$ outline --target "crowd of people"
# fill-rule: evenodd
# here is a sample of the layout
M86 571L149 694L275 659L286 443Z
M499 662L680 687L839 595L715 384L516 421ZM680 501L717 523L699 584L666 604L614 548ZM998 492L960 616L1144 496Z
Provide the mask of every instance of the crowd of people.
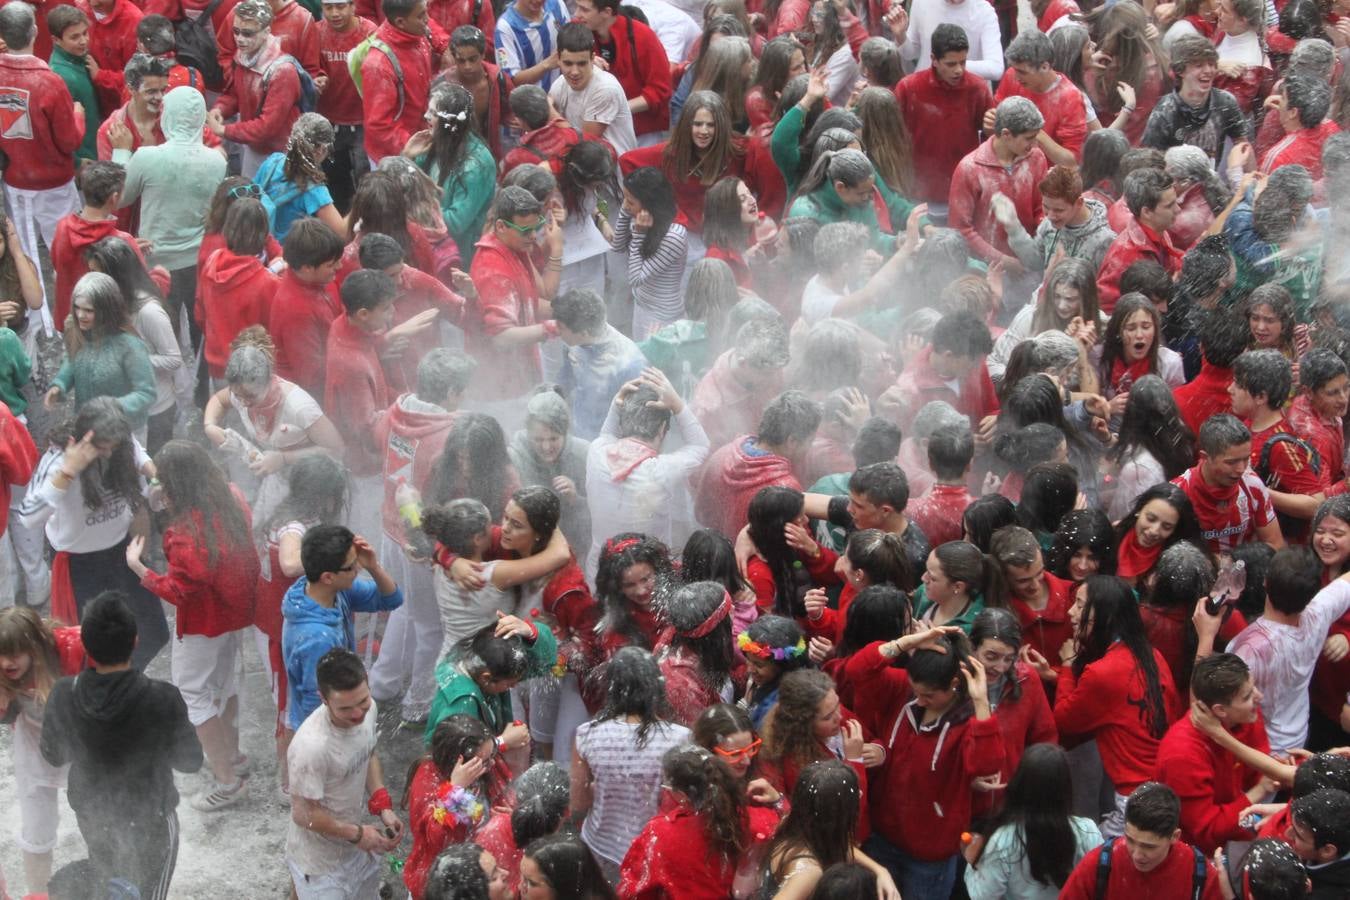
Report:
M1350 7L1342 0L1030 0L1030 20L1007 0L10 0L0 6L0 719L11 725L20 874L0 897L174 897L180 791L202 816L237 816L265 801L291 810L284 848L239 866L229 891L250 895L250 870L284 867L298 899L524 900L1294 898L1350 898L1350 464ZM245 669L263 672L275 718L275 763L240 750ZM384 772L377 706L425 749L407 772ZM63 806L72 810L88 856L53 864ZM164 653L168 681L144 673Z

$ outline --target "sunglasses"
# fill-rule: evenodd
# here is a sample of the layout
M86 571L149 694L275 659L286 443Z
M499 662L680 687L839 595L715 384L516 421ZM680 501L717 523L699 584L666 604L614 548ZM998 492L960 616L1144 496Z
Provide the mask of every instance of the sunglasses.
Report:
M743 748L735 750L729 750L719 747L713 748L715 753L727 760L736 760L746 758L754 758L758 753L763 740L757 738L750 744Z
M235 37L241 37L250 38L254 37L260 33L260 29L243 29L236 27L232 27L232 32Z
M532 235L545 227L547 219L541 217L539 221L532 225L526 226L520 226L509 220L502 219L497 220L523 236L528 236Z
M229 199L236 200L248 197L260 200L262 193L260 186L254 182L249 184L237 186L229 190L228 195Z

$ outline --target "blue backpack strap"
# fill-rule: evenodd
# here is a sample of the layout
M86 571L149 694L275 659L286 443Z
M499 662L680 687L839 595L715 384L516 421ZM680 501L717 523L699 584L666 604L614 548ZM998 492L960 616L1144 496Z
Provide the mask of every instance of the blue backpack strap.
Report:
M1107 894L1112 862L1113 851L1117 838L1113 837L1106 840L1100 848L1099 857L1096 869L1096 881L1094 897L1098 900L1105 900Z
M1197 847L1191 846L1194 857L1194 862L1192 900L1201 900L1207 880L1208 874L1207 858Z

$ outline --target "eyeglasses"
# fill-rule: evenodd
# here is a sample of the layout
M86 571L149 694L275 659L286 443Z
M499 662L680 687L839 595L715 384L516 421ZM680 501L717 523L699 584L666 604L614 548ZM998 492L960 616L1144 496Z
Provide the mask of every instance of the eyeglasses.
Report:
M232 32L235 37L240 37L251 38L256 36L260 33L260 29L243 29L236 27L232 27Z
M246 185L240 185L230 189L228 193L228 198L232 200L236 200L248 197L256 199L260 199L262 195L261 187L255 183L250 183Z
M719 747L713 748L715 753L727 760L736 760L746 758L754 758L758 753L763 740L757 738L750 744L743 748L733 750L729 750Z
M504 224L523 236L528 236L532 235L545 227L547 221L542 215L538 222L532 225L526 226L520 226L509 220L505 219L498 219L500 223Z

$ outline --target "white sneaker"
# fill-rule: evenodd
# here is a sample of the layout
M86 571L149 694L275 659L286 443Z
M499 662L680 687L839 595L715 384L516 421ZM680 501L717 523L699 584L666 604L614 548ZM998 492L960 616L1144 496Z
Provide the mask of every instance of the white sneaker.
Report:
M248 781L247 777L241 777L234 785L223 785L216 783L213 787L193 798L190 802L191 807L197 810L205 812L212 812L225 809L241 802L246 799L248 794L247 787Z

